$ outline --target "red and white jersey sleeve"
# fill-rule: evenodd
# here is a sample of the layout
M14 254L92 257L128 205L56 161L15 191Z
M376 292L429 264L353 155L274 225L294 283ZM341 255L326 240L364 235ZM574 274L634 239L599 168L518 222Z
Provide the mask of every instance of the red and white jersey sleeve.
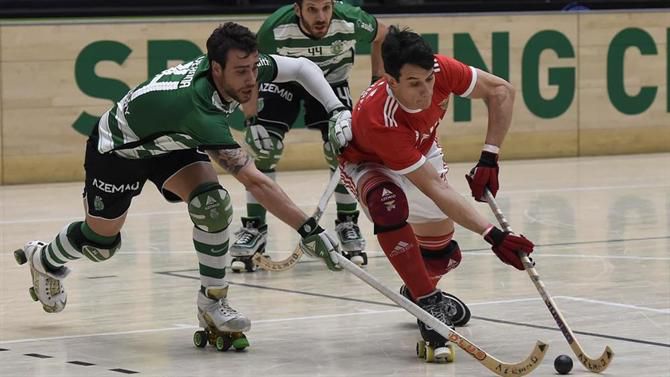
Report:
M436 139L436 130L446 111L449 97L452 93L463 96L471 94L476 83L476 70L456 60L440 55L435 55L435 81L432 101L430 107L421 111L404 108L394 96L385 79L380 80L365 91L354 109L352 118L353 140L341 156L342 160L355 163L370 162L380 163L400 174L407 174L421 167L426 160L426 155Z

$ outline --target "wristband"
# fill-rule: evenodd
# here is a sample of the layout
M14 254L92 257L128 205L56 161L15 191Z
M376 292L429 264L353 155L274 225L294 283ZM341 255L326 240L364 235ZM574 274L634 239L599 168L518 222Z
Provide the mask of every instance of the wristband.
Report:
M483 148L482 147L482 151L490 152L492 153L499 154L500 148L497 146L489 144L485 144Z

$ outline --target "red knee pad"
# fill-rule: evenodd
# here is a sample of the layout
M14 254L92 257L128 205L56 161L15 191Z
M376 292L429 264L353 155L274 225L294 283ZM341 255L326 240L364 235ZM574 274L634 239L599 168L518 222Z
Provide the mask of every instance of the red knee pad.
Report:
M370 216L375 226L375 233L397 229L405 225L409 214L408 202L405 194L400 187L391 182L387 181L379 184L370 189L365 193L366 203Z
M447 246L439 250L428 250L424 248L420 248L426 268L430 277L436 282L444 275L455 268L460 264L462 257L460 248L456 241L452 240L447 244Z

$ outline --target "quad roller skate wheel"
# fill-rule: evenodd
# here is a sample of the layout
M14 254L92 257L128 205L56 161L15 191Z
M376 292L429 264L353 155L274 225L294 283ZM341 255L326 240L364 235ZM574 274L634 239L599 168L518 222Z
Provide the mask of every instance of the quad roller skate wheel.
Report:
M247 258L243 259L236 259L232 261L231 267L232 271L236 273L240 273L244 271L249 272L254 272L258 269L257 268L256 264L253 262L252 258Z
M218 351L223 352L228 350L232 347L237 351L241 351L249 346L248 338L242 333L219 333L206 329L197 331L196 331L193 336L194 345L199 348L204 348L208 343L214 346Z
M193 336L193 341L195 346L199 348L203 348L207 345L208 341L208 335L207 331L201 330L200 331L196 331Z
M27 258L24 251L25 250L19 249L15 251L14 252L14 257L16 261L19 265L22 265L26 263L27 262Z
M368 264L368 258L366 252L355 251L346 254L345 257L351 261L353 263L359 266L360 267L364 266Z
M427 362L432 363L450 363L455 361L455 352L454 348L452 344L447 345L448 352L446 356L440 357L436 357L435 352L435 348L431 345L422 340L417 343L416 349L417 357L423 359Z

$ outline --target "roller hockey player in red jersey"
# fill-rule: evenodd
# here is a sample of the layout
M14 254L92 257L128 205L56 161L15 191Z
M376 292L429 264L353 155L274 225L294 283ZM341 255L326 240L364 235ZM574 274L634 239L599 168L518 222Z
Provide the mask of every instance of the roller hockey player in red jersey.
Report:
M483 99L488 108L489 119L485 142L479 162L467 177L474 199L485 202L484 191L486 187L495 195L498 189L498 152L511 122L514 94L514 88L505 80L442 55L433 53L430 46L417 33L392 27L381 46L386 76L368 88L354 108L351 129L330 126L329 137L333 149L340 151L341 180L357 198L363 210L374 224L374 231L384 252L404 283L400 292L449 326L462 326L470 319L470 311L461 300L436 288L441 277L461 263L461 251L453 238L454 222L481 235L501 261L523 271L523 266L516 252L531 254L534 244L522 236L500 230L484 218L458 193L449 185L442 150L437 141L437 128L445 113L451 93L464 97ZM425 346L436 359L451 359L451 352L444 337L419 323Z

